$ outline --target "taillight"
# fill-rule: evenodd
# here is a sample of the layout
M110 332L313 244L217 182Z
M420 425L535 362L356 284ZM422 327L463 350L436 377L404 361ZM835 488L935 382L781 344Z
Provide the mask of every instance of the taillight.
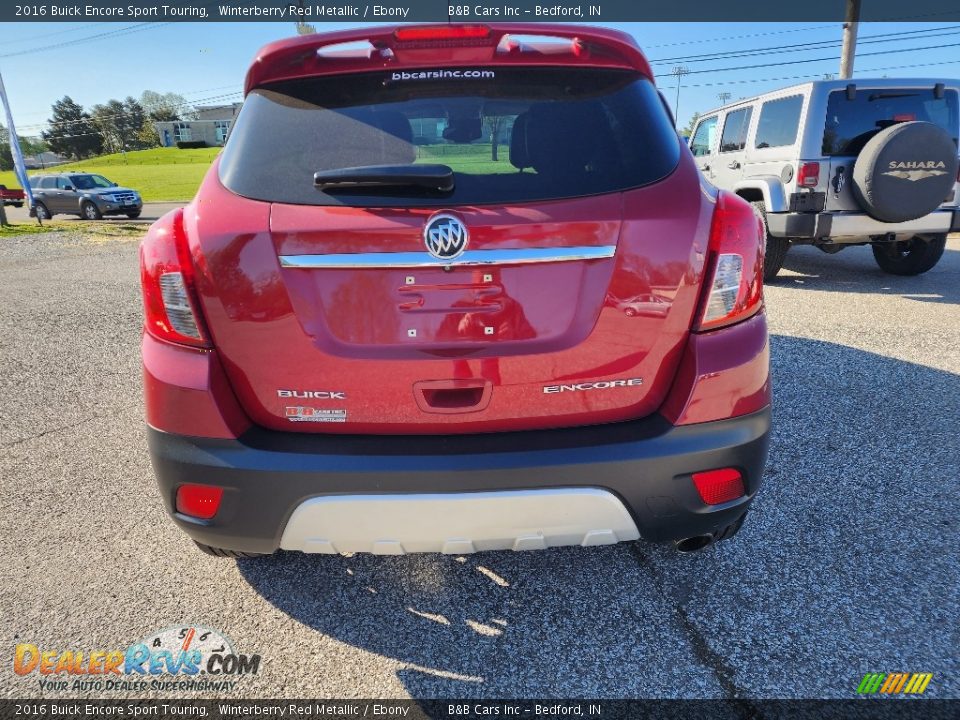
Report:
M704 503L712 505L721 504L742 497L745 493L742 476L739 470L732 468L724 468L692 474L694 484Z
M223 494L223 488L208 485L196 484L184 484L177 488L175 503L176 511L194 518L209 520L215 516L219 508Z
M718 195L711 226L702 308L696 330L705 331L733 324L754 315L762 306L762 273L764 242L761 222L750 205L736 195L722 191Z
M194 286L193 266L181 224L181 210L170 216L163 218L152 227L140 247L141 281L145 313L145 327L150 334L159 339L199 347L209 347L206 333L199 315Z
M820 168L820 162L805 162L800 164L797 176L797 182L800 187L815 187L819 184Z
M490 28L484 25L435 25L429 26L400 27L393 34L398 41L405 42L451 40L484 39L490 37Z

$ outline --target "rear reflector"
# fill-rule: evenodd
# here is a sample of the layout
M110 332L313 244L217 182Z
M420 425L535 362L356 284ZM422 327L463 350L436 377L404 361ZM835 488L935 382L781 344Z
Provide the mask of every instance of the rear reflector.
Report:
M797 175L797 181L799 186L804 187L815 187L819 184L820 166L819 162L805 162L800 165Z
M742 476L739 470L731 468L726 468L707 471L693 474L693 481L699 494L705 503L711 505L721 504L745 496L745 491Z
M490 37L490 28L482 25L438 25L434 26L406 27L397 29L393 34L398 41L407 42L467 39L481 39Z
M186 484L178 487L176 497L176 508L177 512L194 518L207 520L213 518L219 509L223 494L223 489L219 487L196 484Z

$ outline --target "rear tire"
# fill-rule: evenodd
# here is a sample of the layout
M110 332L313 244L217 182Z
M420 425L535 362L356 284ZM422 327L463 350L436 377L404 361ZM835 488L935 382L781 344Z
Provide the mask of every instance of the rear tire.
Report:
M785 258L790 246L789 239L771 236L767 224L765 203L761 201L753 201L751 204L762 223L765 235L765 251L763 277L765 283L774 280L784 264Z
M916 236L905 242L878 243L871 245L874 257L879 267L887 273L904 276L911 276L921 274L933 268L941 258L945 249L946 235L938 235L928 239Z
M25 203L19 202L16 202L12 203L13 207L18 208L22 208L24 204Z
M264 557L266 554L258 553L250 553L219 548L207 545L194 541L198 548L207 555L223 558L247 558Z
M103 215L94 203L88 201L84 203L81 208L81 218L88 220L101 220Z

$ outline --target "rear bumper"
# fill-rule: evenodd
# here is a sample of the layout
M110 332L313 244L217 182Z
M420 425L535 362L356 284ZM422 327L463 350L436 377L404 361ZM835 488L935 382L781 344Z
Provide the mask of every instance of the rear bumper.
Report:
M768 229L771 235L778 237L813 239L823 238L844 239L864 239L872 236L890 233L936 234L960 231L960 208L951 210L939 210L917 219L901 223L885 223L874 219L863 213L768 213L767 218Z
M314 498L341 498L353 504L349 510L363 515L363 499L381 501L374 512L386 519L398 517L396 534L429 523L421 508L411 513L409 501L414 494L439 503L434 512L446 513L455 501L465 517L482 510L481 501L522 499L524 491L598 490L620 501L640 537L653 541L667 541L716 532L741 517L759 488L768 448L771 411L767 408L745 416L676 427L658 415L641 420L608 425L515 433L445 436L327 436L272 432L253 427L236 439L196 438L147 429L151 456L164 503L176 523L199 543L240 551L268 553L276 551L297 508L318 508ZM318 531L312 535L309 526L287 534L284 547L325 553L353 548L388 553L443 549L448 541L473 539L440 522L434 538L418 530L415 543L409 547L392 537L353 537L347 545ZM572 518L539 532L545 547L554 544L591 544L632 538L628 524L612 530L614 537L602 534L613 523ZM746 496L715 507L703 503L690 478L695 471L734 466L743 473ZM216 485L226 489L218 514L208 522L177 514L173 504L178 485L193 482ZM472 548L537 547L535 528L524 540L523 531L504 546L508 532L492 544L482 537ZM467 552L469 545L446 545L449 552ZM569 493L560 507L576 507Z

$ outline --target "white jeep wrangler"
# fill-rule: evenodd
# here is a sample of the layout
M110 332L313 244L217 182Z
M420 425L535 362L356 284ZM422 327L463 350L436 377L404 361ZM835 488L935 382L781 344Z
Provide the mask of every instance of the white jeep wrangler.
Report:
M960 230L960 193L958 173L958 140L960 133L957 80L915 79L859 79L809 82L735 102L701 116L688 143L704 176L717 187L733 191L752 202L768 229L764 280L774 279L791 244L813 244L830 254L852 245L871 244L876 261L885 272L910 276L930 270L943 254L947 233Z

